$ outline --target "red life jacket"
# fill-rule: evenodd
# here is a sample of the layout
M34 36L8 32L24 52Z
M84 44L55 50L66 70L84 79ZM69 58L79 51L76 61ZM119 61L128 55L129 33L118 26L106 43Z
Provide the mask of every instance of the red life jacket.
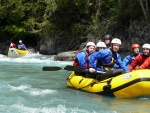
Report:
M86 51L79 50L75 56L74 59L73 66L80 66L80 65L77 58L76 57L78 53L83 52L86 54L86 59L85 57L86 62L85 66L88 70L89 66L88 56L91 55Z
M16 45L13 43L11 43L10 48L16 48Z
M16 44L12 43L14 48L16 48Z

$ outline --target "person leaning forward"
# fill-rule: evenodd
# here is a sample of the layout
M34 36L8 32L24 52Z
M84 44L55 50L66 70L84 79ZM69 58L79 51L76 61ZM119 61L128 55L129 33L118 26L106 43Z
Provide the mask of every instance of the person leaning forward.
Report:
M122 70L125 72L129 72L128 68L127 67L121 59L120 55L116 52L119 51L120 46L121 44L121 40L117 38L114 38L111 42L111 48L110 48L96 52L90 55L89 58L89 72L92 73L97 73L95 72L100 70L101 71L107 72L105 71L112 70L110 69L114 66L115 62L121 69Z

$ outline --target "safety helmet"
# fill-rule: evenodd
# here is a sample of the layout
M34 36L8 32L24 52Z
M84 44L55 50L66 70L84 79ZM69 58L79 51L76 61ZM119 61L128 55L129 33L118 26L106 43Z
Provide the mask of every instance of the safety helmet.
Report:
M86 45L86 47L91 46L95 46L95 43L93 42L88 42Z
M110 34L106 34L104 37L104 40L112 40L112 36Z
M19 40L19 43L23 42L21 41L23 40Z
M150 49L150 44L145 44L141 47L144 48Z
M132 44L131 47L131 49L138 48L140 48L140 45L138 44Z
M99 42L95 45L98 47L106 47L106 44L103 42Z
M13 46L12 42L10 45L11 46Z
M116 44L120 44L121 46L121 40L117 38L114 38L111 42L111 44L116 43Z

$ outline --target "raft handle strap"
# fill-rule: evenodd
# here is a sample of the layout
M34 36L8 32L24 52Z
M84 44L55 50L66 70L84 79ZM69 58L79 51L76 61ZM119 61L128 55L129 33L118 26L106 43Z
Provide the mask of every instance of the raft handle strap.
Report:
M79 88L76 89L82 89L91 85L91 87L97 82L92 82L94 83L91 83L86 86Z

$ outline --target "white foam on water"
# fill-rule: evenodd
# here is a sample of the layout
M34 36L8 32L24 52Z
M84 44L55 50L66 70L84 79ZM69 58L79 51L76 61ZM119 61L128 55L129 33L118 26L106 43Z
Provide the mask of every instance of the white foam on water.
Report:
M22 85L17 87L13 86L10 86L11 90L14 91L21 91L33 96L44 96L50 94L56 94L57 92L57 90L47 89L43 89L33 88L29 85Z
M140 97L139 100L149 100L150 98L150 97L146 96L148 97Z
M24 91L30 88L32 87L28 85L22 85L17 87L13 86L11 86L9 85L12 90L15 91L19 90L20 91Z
M7 58L7 56L0 54L0 58Z
M43 96L49 94L53 94L57 92L56 90L44 89L46 90L36 90L36 89L32 91L31 90L30 95L35 96L39 96L39 95Z
M68 61L54 61L54 56L56 55L50 55L52 56L48 55L42 55L38 53L33 53L35 54L30 54L22 57L16 58L10 58L6 56L2 55L0 55L0 61L7 62L11 62L26 63L39 63L52 64L50 63L54 64L58 64L55 62L59 62L57 63L64 65L68 64L72 64L72 62Z
M42 63L52 61L54 60L51 60L51 56L45 55L45 56L38 53L36 54L30 54L23 57L14 58L10 58L6 56L3 56L1 60L0 58L0 61L11 62L15 62L30 63Z
M15 111L17 113L65 113L67 108L66 107L62 105L58 105L57 107L50 108L46 107L40 108L42 107L38 108L34 108L25 106L22 104L13 104L15 105L8 106L4 105L0 105L0 108L2 108L0 111L4 111L6 113L10 113Z
M5 113L15 112L14 111L17 113L68 113L66 112L71 113L98 113L94 111L93 112L89 112L89 111L77 108L78 107L72 108L68 108L64 105L60 104L55 107L43 107L35 108L34 106L34 108L26 106L22 104L16 104L8 106L4 105L0 105L0 108L2 108L0 111L3 111L1 110L5 111Z

